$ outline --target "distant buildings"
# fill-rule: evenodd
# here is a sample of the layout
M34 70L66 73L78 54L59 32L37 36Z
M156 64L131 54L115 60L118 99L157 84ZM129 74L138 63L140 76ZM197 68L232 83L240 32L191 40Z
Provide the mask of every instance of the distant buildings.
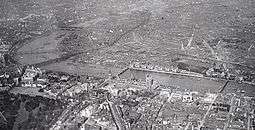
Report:
M8 51L11 46L12 45L3 44L1 45L0 46L0 53L3 53L8 52ZM0 42L1 42L1 41L0 40Z
M178 65L172 65L168 66L162 65L154 65L150 63L145 63L133 62L135 63L131 63L130 66L131 69L143 70L151 72L164 73L171 73L183 75L189 76L202 77L203 77L203 74L202 73L198 73L190 70L185 70L178 67Z
M164 71L168 72L170 71L174 72L178 72L178 68L176 65L175 67L173 66L166 67L158 65L154 65L149 63L147 63L134 62L130 64L130 68L141 69L151 70L158 71Z

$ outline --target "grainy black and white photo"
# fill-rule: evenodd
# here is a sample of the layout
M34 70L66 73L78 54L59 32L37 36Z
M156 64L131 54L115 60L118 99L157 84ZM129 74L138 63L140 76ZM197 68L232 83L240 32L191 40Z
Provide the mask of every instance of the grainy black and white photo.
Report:
M0 0L0 130L255 130L255 0Z

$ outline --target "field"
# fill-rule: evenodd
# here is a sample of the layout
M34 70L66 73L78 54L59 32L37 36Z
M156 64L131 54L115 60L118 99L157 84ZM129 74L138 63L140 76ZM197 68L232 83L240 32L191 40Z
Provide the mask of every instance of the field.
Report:
M104 67L125 68L133 61L146 62L167 66L174 65L179 61L184 61L189 64L200 66L204 64L207 66L216 62L225 62L229 68L253 73L255 69L254 64L255 48L254 44L255 32L254 26L255 22L255 5L254 1L250 0L241 1L237 0L226 0L222 1L212 0L141 0L137 1L129 0L119 0L111 1L105 0L79 1L57 0L52 1L46 0L37 1L29 0L22 2L6 0L2 2L1 6L3 6L0 16L0 26L3 31L0 38L3 44L10 44L12 45L19 44L23 45L15 53L15 58L22 64L33 64L42 62L68 55L73 55L63 61L70 62L69 65L74 64L82 66L88 64L93 64L100 65ZM59 62L59 66L68 68L68 65L63 66ZM55 69L49 65L46 69Z

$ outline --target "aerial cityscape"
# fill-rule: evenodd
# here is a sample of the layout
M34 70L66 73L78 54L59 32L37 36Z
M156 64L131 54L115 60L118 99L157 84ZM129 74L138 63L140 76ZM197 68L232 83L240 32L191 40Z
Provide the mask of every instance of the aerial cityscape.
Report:
M21 0L0 0L0 130L255 130L255 0L250 0Z

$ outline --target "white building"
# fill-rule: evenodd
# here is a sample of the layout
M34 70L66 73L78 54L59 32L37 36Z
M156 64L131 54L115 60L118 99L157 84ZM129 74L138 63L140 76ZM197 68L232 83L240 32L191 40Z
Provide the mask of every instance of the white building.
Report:
M216 97L218 95L211 93L206 93L206 97L201 100L205 103L212 103Z
M22 83L23 83L25 87L35 87L38 85L34 84L33 79L37 74L40 74L41 76L42 72L39 68L32 67L34 66L30 67L28 66L25 71L25 72L22 77ZM43 79L38 80L41 82L46 81Z
M189 103L193 102L193 98L191 94L184 94L182 98L182 102L186 102Z

